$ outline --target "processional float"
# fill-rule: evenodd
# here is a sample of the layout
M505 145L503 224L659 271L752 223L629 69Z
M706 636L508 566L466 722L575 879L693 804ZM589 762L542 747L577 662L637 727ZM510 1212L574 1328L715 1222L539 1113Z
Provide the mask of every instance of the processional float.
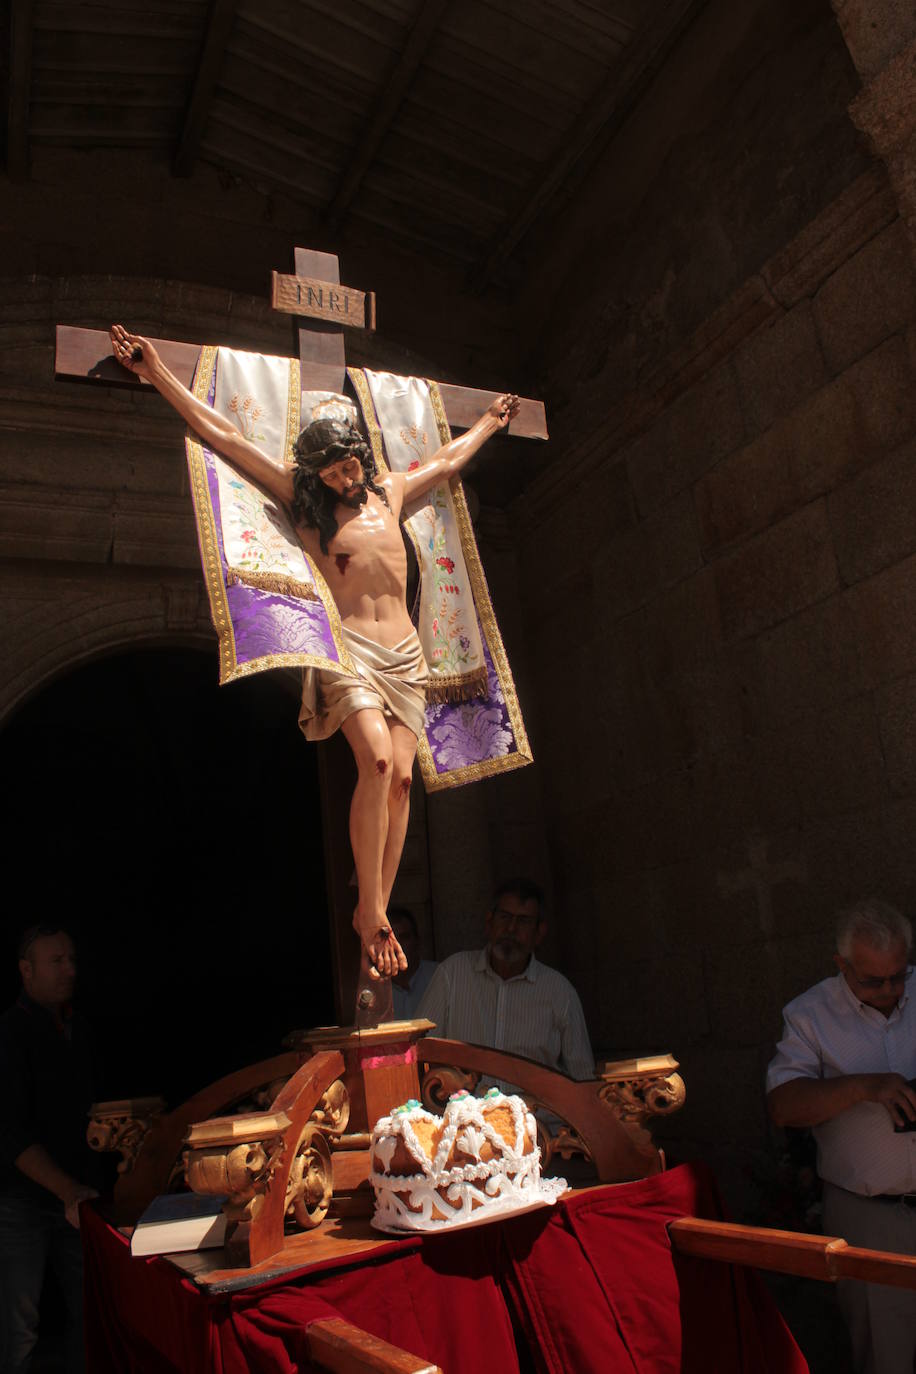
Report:
M369 1138L374 1123L411 1098L438 1115L454 1091L474 1091L482 1079L512 1082L536 1113L543 1168L576 1158L587 1161L600 1185L644 1178L664 1170L665 1160L646 1129L650 1119L668 1116L683 1104L686 1088L670 1055L606 1063L599 1078L579 1083L529 1060L478 1046L435 1038L428 1021L385 1021L377 987L358 987L356 1025L293 1032L282 1053L222 1078L170 1110L160 1097L95 1103L87 1135L94 1149L121 1153L111 1219L120 1226L133 1226L156 1195L182 1189L223 1197L227 1224L224 1249L171 1257L174 1263L215 1291L245 1275L262 1280L334 1255L360 1255L383 1243L366 1228L373 1202L369 1182ZM685 1217L669 1225L672 1248L687 1254L830 1280L854 1277L916 1288L916 1259L860 1250L841 1240ZM302 393L341 393L345 374L343 327L374 327L375 296L340 286L335 256L296 248L294 276L273 275L273 307L298 316ZM357 1359L352 1368L430 1371L431 1367L343 1322L315 1322L309 1331L312 1359L339 1369L342 1350ZM134 388L143 384L115 362L105 332L58 326L56 376ZM339 1006L356 969L349 922L352 897L345 866L329 872ZM470 425L497 394L440 383L436 390L446 422ZM200 373L202 346L154 339L164 363L188 387ZM547 438L543 404L524 398L511 430L516 437ZM507 745L499 769L530 761L522 722L506 712ZM427 787L467 780L477 772L443 767L420 752ZM243 574L217 567L217 582L245 583ZM489 667L493 667L495 641L482 626Z

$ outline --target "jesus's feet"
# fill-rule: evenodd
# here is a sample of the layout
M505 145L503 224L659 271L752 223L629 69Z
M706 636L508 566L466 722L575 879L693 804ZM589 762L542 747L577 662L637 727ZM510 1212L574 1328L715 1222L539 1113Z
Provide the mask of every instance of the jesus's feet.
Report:
M370 975L376 978L390 977L407 968L407 960L391 928L386 914L372 911L363 911L358 904L353 919L353 927L359 937L369 965Z

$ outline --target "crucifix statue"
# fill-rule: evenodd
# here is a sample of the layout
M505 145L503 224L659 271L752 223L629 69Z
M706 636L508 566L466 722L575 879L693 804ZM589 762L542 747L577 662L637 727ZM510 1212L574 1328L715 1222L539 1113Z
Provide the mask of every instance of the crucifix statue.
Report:
M222 415L217 408L214 383L209 393L188 386L188 363L197 368L199 348L148 339L114 323L109 346L119 368L152 385L188 424L210 459L217 457L283 508L309 571L339 625L340 664L305 667L299 723L308 739L322 740L340 729L356 759L357 779L350 805L349 829L359 891L351 923L360 939L364 978L389 979L407 965L386 914L406 835L413 763L426 723L428 680L435 700L467 700L469 692L485 698L492 687L493 654L484 653L475 671L440 673L447 611L455 640L467 642L454 606L461 578L439 528L448 512L434 493L445 490L488 439L521 419L522 430L543 438L543 407L510 394L465 393L463 388L442 388L445 415L466 426L472 406L477 413L464 434L428 448L427 430L415 424L397 431L419 456L402 471L384 465L381 434L396 386L382 384L389 374L368 374L361 384L368 437L335 402L344 402L343 324L358 324L360 314L374 318L374 301L339 285L336 257L296 249L295 277L274 276L273 305L309 320L300 330L300 379L303 392L324 398L285 445L281 463L264 452L251 419L258 409L234 393ZM407 556L399 522L412 511L421 542L428 543L440 600L429 599L430 633L440 646L430 651L420 640L406 605ZM104 370L85 366L87 351L99 353L90 331L58 331L57 374L84 377ZM264 593L265 582L242 571L229 570L228 581L246 577ZM316 589L296 583L296 594L317 599Z

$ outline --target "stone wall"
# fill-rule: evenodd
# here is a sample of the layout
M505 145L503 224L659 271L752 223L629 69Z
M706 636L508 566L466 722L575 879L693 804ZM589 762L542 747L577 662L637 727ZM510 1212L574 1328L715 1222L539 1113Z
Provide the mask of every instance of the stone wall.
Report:
M539 664L537 729L560 924L571 932L566 964L581 989L597 1045L619 1052L674 1051L689 1084L688 1107L670 1126L673 1150L758 1147L767 1136L761 1082L785 1001L830 970L830 917L839 903L873 892L913 910L916 882L910 838L916 812L916 435L914 275L905 230L879 169L864 174L657 369L652 388L630 397L572 456L574 486L556 480L529 494L521 567L531 575L552 557L564 570L530 609L529 634L544 644L574 644L574 685L554 712L556 665Z

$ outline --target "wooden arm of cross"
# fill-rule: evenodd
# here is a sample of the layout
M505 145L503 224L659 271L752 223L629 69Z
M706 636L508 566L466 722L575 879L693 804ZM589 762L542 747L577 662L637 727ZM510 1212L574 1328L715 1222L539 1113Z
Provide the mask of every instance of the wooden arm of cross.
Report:
M273 273L272 308L300 317L298 335L302 389L341 392L345 378L344 326L375 328L375 295L340 285L339 262L335 254L298 247L294 249L295 277ZM58 326L55 371L56 378L126 386L147 385L118 365L112 356L108 335L103 331ZM501 392L466 388L446 383L438 383L450 427L469 428ZM152 339L168 369L186 386L190 385L202 345ZM510 427L512 436L544 440L548 437L544 404L524 397Z
M133 388L150 386L120 366L112 356L110 340L106 331L58 325L56 332L55 376L60 379L100 383L111 386ZM499 393L440 382L439 386L449 423L454 428L469 428ZM185 386L190 386L202 345L151 338L166 365ZM548 438L544 405L540 401L522 398L519 413L511 423L511 436L543 440ZM303 365L302 386L307 389L340 391L341 371L337 365L311 361Z

